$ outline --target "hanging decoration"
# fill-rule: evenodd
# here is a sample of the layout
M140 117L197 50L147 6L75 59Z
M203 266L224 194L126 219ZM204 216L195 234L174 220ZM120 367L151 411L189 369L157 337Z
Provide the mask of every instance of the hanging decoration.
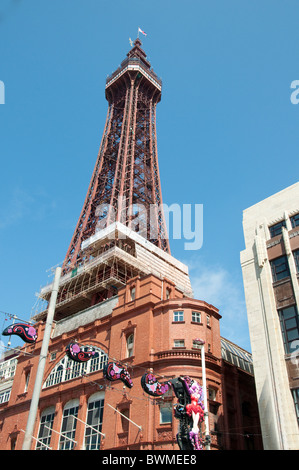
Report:
M103 371L104 375L109 381L113 381L120 380L129 388L133 388L133 383L129 373L125 367L120 363L116 362L110 362L104 367Z
M177 398L178 398L178 403L175 407L174 416L180 421L179 430L177 437L178 444L181 450L202 450L203 446L202 441L199 434L200 434L199 424L203 421L204 417L203 390L201 386L194 380L187 376L174 379L171 380L172 385Z
M191 403L186 405L186 412L189 417L192 418L192 426L189 432L189 437L192 444L195 450L202 450L202 444L199 438L199 425L204 419L204 413L203 392L202 387L194 380L189 377L184 377L184 381L185 387L191 399Z
M86 351L82 350L78 344L74 342L71 342L66 348L66 353L70 359L74 360L76 362L83 363L81 362L86 362L90 359L95 355L95 351L94 350Z
M35 328L29 324L21 323L17 323L11 325L4 329L2 333L2 335L6 336L15 335L19 336L21 339L27 343L35 343L37 339L37 332Z
M171 383L169 382L165 382L161 383L157 380L156 376L151 373L145 373L141 378L141 385L144 391L148 394L155 397L159 397L161 396L171 389Z

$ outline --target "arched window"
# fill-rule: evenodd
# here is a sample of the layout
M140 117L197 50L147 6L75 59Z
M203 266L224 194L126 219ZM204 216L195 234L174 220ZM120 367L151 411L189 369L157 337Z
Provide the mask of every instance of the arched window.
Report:
M88 401L88 405L86 421L85 436L85 450L100 450L101 439L102 435L95 431L101 432L102 430L103 415L104 405L104 400L105 392L97 392L90 397Z
M59 450L72 450L76 444L75 439L75 435L77 423L77 418L79 407L79 399L76 398L69 401L65 406L63 411L63 415L61 429L60 433Z
M36 446L36 450L47 450L46 446L50 446L50 443L55 412L55 408L56 407L52 406L43 410L41 414L39 431L38 436L39 441L37 441Z
M54 367L44 383L43 388L46 388L75 378L95 371L102 370L104 366L108 361L108 357L106 353L100 349L93 346L85 346L80 349L87 351L91 349L95 350L95 354L89 361L81 363L76 362L71 359L66 355L62 358L58 364Z

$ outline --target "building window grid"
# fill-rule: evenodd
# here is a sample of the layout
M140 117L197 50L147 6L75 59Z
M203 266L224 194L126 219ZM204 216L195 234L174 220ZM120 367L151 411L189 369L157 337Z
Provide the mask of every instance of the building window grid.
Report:
M291 390L294 402L295 410L298 423L299 425L299 388L296 388Z
M174 347L177 348L181 348L185 347L185 340L181 339L178 339L174 340Z
M0 379L7 379L11 378L15 375L18 359L16 358L14 358L0 363Z
M299 319L297 310L295 306L291 306L286 308L278 310L279 319L280 319L281 330L285 351L286 354L289 354L296 350L299 339Z
M85 374L97 371L103 369L108 360L108 355L101 350L96 350L95 355L88 362L82 363L77 363L73 361L66 356L56 365L49 375L45 382L44 387L45 388L58 384L62 382L68 381ZM86 350L90 349L90 346L86 346Z
M87 419L87 425L85 429L85 450L99 450L101 442L101 435L94 430L101 432L102 430L103 417L104 403L104 399L103 399L93 401L88 404Z
M290 217L291 224L292 228L294 228L298 226L299 226L299 213L295 214L294 216Z
M299 274L299 249L298 249L293 252L293 253L295 264L297 274Z
M4 403L9 401L11 392L11 389L7 390L6 390L0 393L0 404Z
M52 411L41 416L40 425L40 427L38 435L39 442L36 443L36 450L48 450L46 449L48 448L44 446L50 446L50 442L51 438L54 419L55 413L56 412Z
M75 442L72 442L75 440L75 436L77 421L76 416L77 418L79 406L74 406L63 410L63 416L61 430L61 434L59 444L59 450L71 450L74 448Z
M282 256L275 259L270 262L273 280L273 282L275 282L286 278L290 276L288 261L286 256Z
M286 222L287 221L283 220L282 221L273 225L269 227L269 230L271 238L275 237L276 236L281 234L282 232L282 227L286 227Z
M173 321L176 322L183 322L184 320L184 311L174 311L173 314Z
M192 311L192 322L197 323L201 323L201 313L196 311Z

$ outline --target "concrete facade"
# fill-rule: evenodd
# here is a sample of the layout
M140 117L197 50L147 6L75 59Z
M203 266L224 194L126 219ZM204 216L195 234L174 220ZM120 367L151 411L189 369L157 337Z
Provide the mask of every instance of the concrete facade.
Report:
M264 449L299 449L298 415L296 417L296 398L299 385L299 370L295 358L297 344L291 341L293 334L296 341L298 329L298 308L299 302L298 271L295 264L296 252L299 247L299 229L297 219L299 211L299 182L245 210L243 214L243 226L246 249L241 252L241 262L253 359L258 402L263 437ZM292 330L285 330L287 321L283 316L290 309L295 312L293 321L296 324Z

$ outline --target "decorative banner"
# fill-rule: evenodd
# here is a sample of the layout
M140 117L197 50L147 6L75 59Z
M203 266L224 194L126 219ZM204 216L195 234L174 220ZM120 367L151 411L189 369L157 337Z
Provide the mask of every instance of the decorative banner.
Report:
M35 343L37 338L37 332L35 328L28 324L18 323L8 326L2 333L2 335L6 336L15 335L19 336L21 339L27 343Z
M171 383L169 382L159 383L155 375L146 373L141 378L141 385L144 391L148 394L155 397L159 397L171 389Z
M95 351L91 350L92 351L83 351L79 346L77 343L71 342L66 348L66 353L70 359L74 360L76 362L83 363L81 362L86 362L90 359L95 355Z
M110 362L104 367L103 371L104 375L109 381L113 381L120 380L129 388L133 388L133 383L131 379L130 375L126 368L120 363L116 362Z

